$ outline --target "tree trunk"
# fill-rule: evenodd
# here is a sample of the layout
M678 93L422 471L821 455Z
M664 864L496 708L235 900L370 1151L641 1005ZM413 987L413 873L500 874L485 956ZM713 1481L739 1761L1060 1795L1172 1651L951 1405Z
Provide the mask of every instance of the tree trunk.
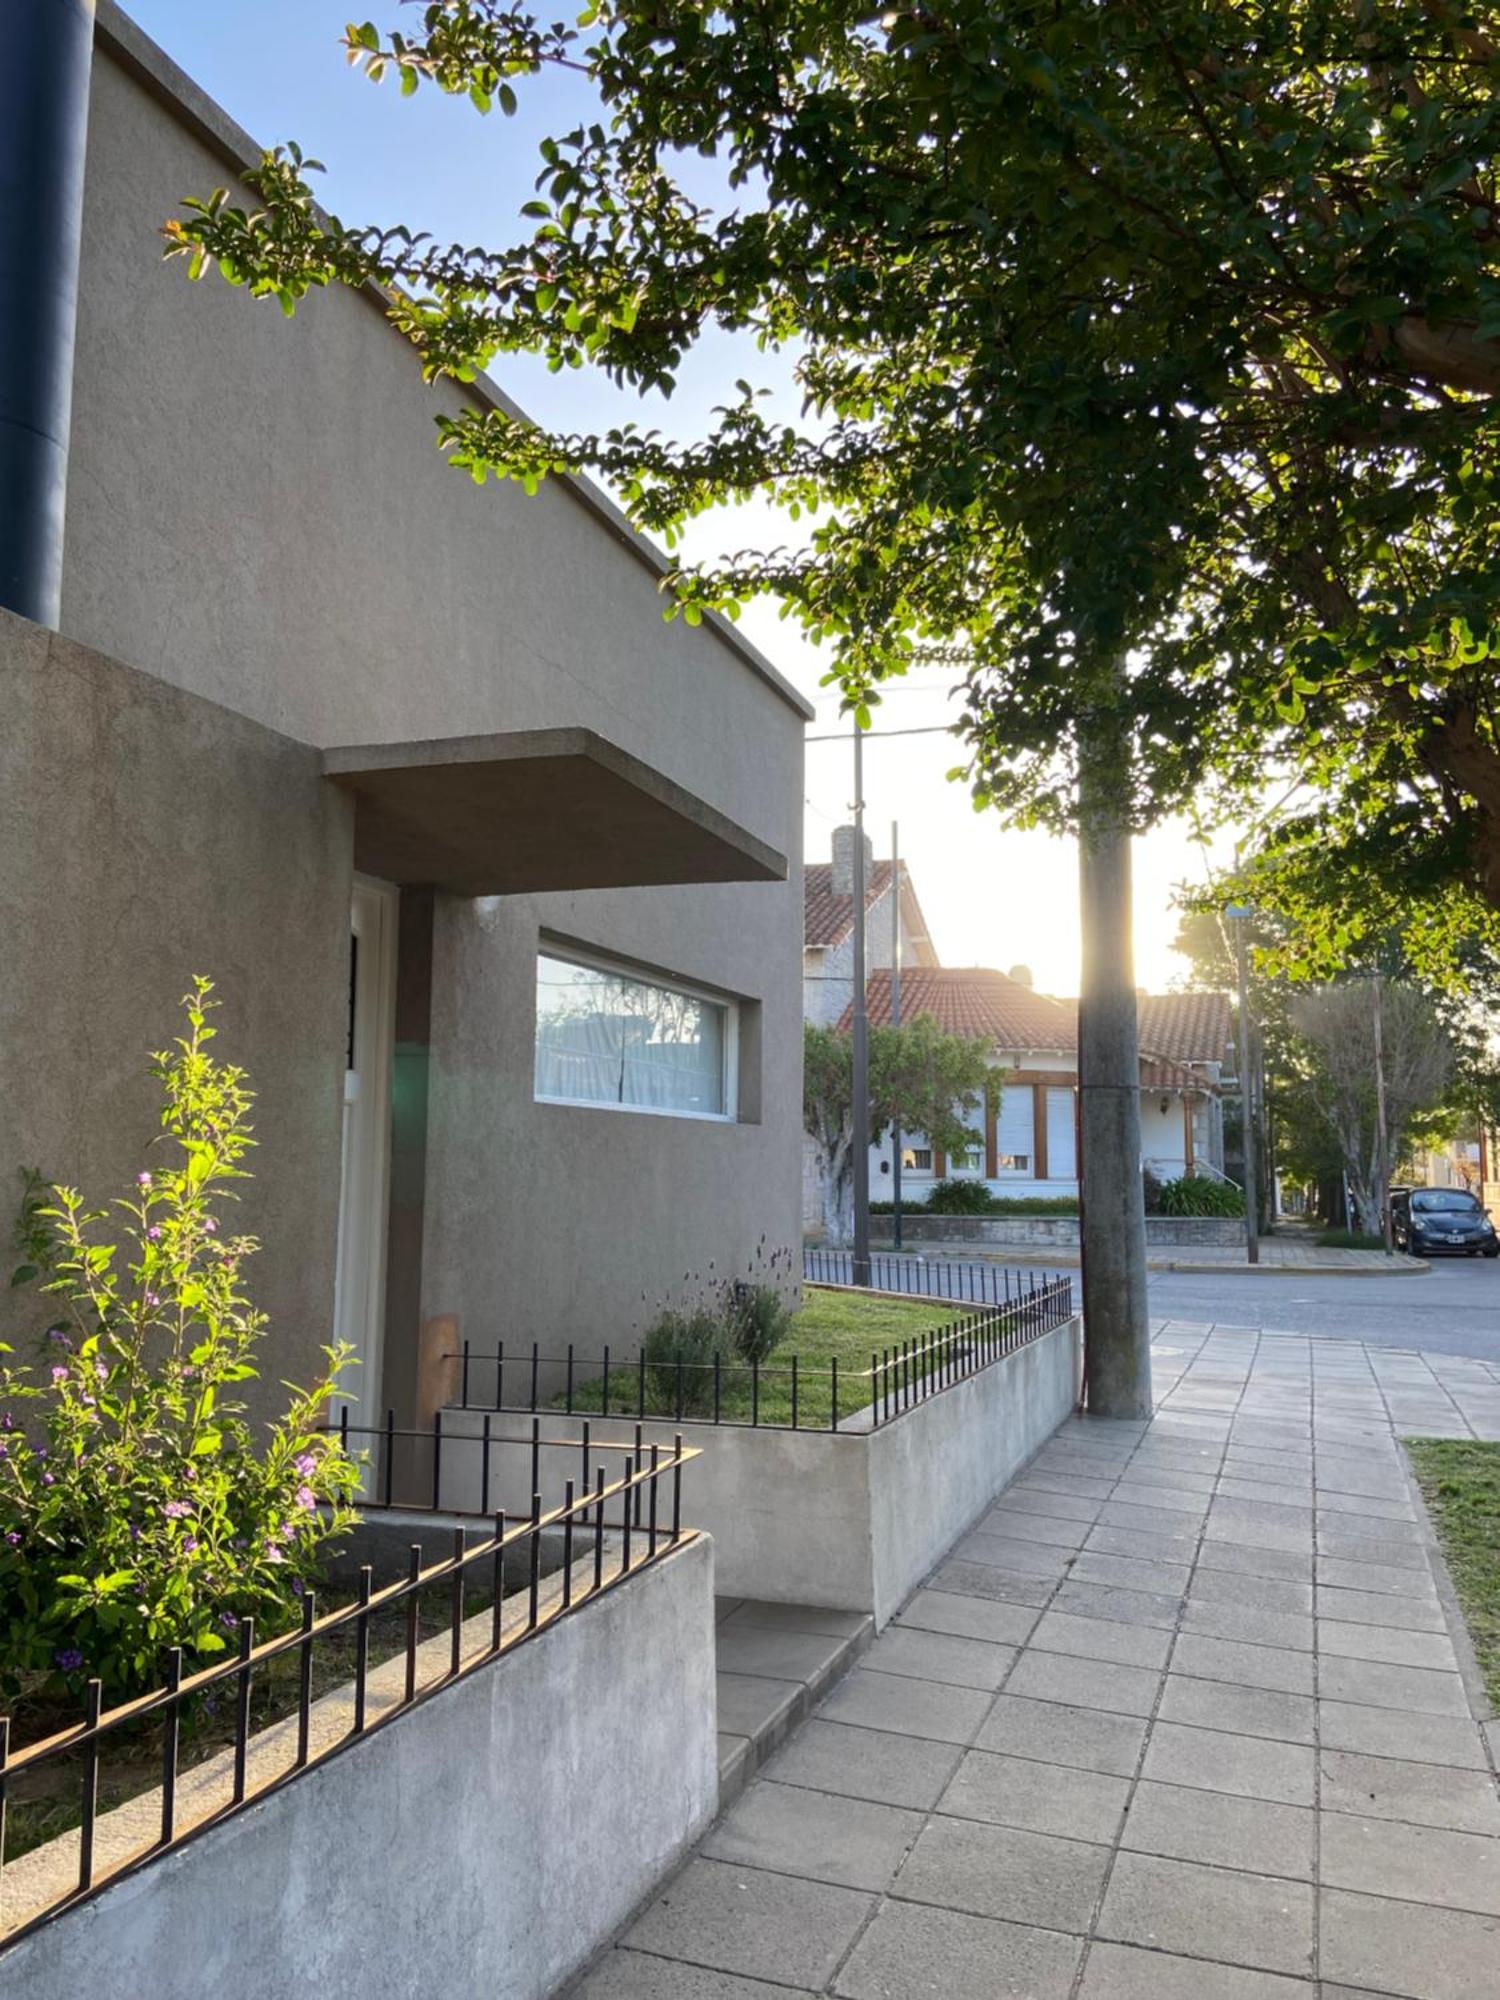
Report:
M1131 918L1131 855L1124 783L1129 753L1114 714L1091 717L1079 754L1080 895L1082 934L1082 975L1078 1027L1081 1124L1082 1274L1088 1409L1098 1416L1137 1419L1151 1415L1152 1400L1139 1111L1139 1068Z
M853 1233L853 1157L851 1148L845 1143L821 1160L821 1178L824 1246L830 1248L849 1248Z

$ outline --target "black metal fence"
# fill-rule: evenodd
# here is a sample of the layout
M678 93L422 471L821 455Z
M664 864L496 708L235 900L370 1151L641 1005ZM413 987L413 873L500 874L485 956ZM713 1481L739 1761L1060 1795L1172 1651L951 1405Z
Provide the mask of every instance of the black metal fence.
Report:
M1003 1305L1027 1295L1034 1282L1030 1273L987 1262L935 1260L918 1255L895 1253L872 1253L869 1289L974 1304ZM839 1287L854 1287L853 1253L849 1250L803 1249L803 1274L806 1282Z
M876 1428L1062 1324L1073 1315L1071 1276L1018 1285L1008 1299L903 1342L872 1351L868 1367L808 1364L794 1353L784 1362L745 1363L718 1353L706 1362L651 1357L644 1349L623 1360L606 1346L599 1355L580 1354L572 1343L562 1355L543 1355L539 1346L481 1349L468 1342L442 1358L459 1366L457 1408L492 1415L553 1412L751 1427L836 1432L858 1412L860 1429ZM456 1435L437 1413L432 1436L435 1492L444 1450L451 1450ZM462 1433L471 1446L476 1433Z
M165 1654L162 1686L105 1711L99 1679L87 1683L83 1718L71 1727L13 1751L10 1720L0 1716L0 1943L9 1943L139 1865L239 1811L653 1563L692 1535L681 1524L681 1467L701 1454L681 1444L643 1446L638 1434L632 1443L594 1439L584 1446L583 1481L567 1480L561 1505L543 1509L537 1467L540 1452L577 1452L579 1440L488 1437L485 1453L513 1445L531 1452L531 1511L517 1520L497 1511L472 1545L463 1526L452 1528L450 1554L424 1565L422 1544L411 1544L406 1575L376 1589L371 1565L360 1568L355 1601L319 1617L314 1591L303 1594L301 1627L258 1644L252 1617L237 1621L235 1656L188 1674L181 1646ZM48 1766L77 1763L77 1824L6 1868L6 1801L57 1795L45 1780ZM216 1695L230 1698L233 1725L212 1763L192 1772L195 1793L204 1770L215 1775L211 1796L180 1808L183 1713L213 1711ZM314 1742L314 1686L319 1647L346 1652L352 1637L348 1726ZM133 1738L132 1772L144 1780L127 1794L136 1804L127 1829L117 1838L99 1803L101 1769L113 1750L122 1755ZM252 1726L252 1695L283 1659L295 1661L295 1691L288 1687L284 1714ZM153 1837L139 1840L139 1800L154 1787L160 1797ZM421 1637L421 1599L435 1592L444 1610L439 1629ZM543 1538L562 1560L543 1600ZM159 1761L142 1768L141 1738L159 1730ZM372 1624L394 1638L371 1669ZM288 1741L265 1755L260 1731L280 1726ZM378 1694L379 1714L370 1714L372 1672L389 1667ZM340 1426L346 1440L391 1434ZM483 1621L482 1589L490 1592L489 1620Z

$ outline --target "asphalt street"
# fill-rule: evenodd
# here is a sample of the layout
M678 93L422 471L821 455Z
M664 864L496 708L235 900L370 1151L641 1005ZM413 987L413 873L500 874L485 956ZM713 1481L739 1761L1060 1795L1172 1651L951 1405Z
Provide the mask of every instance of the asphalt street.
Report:
M1436 1259L1429 1274L1335 1276L1150 1273L1149 1304L1154 1316L1362 1340L1373 1345L1464 1355L1500 1362L1500 1260Z

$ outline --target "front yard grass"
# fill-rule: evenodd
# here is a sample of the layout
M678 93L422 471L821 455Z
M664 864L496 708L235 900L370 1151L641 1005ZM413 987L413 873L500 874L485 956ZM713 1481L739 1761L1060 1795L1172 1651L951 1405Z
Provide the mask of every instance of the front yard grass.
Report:
M1405 1441L1418 1481L1430 1509L1484 1679L1491 1709L1500 1714L1500 1443L1417 1438Z
M720 1373L720 1413L725 1420L783 1426L791 1424L791 1364L794 1353L798 1364L797 1420L800 1427L828 1427L830 1419L831 1362L839 1364L838 1402L840 1420L869 1405L871 1357L953 1323L967 1310L953 1301L871 1298L809 1286L784 1340L760 1372L757 1398L750 1369L731 1354L723 1356ZM608 1415L640 1415L640 1374L634 1361L610 1369ZM674 1382L654 1377L647 1368L644 1415L670 1418L676 1414ZM603 1381L599 1377L575 1386L572 1409L586 1413L603 1413ZM684 1415L712 1412L712 1377L705 1374L702 1398L695 1399L688 1381Z

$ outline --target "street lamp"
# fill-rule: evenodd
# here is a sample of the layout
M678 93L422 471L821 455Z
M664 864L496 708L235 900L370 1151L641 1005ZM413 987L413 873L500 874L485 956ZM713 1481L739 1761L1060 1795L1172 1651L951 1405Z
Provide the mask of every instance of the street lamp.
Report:
M1248 956L1248 922L1252 913L1250 904L1234 903L1227 906L1226 914L1235 922L1238 989L1238 1050L1242 1111L1242 1139L1245 1181L1244 1192L1247 1260L1251 1265L1259 1263L1259 1237L1257 1207L1257 1169L1253 1091L1250 1060L1250 1039Z

